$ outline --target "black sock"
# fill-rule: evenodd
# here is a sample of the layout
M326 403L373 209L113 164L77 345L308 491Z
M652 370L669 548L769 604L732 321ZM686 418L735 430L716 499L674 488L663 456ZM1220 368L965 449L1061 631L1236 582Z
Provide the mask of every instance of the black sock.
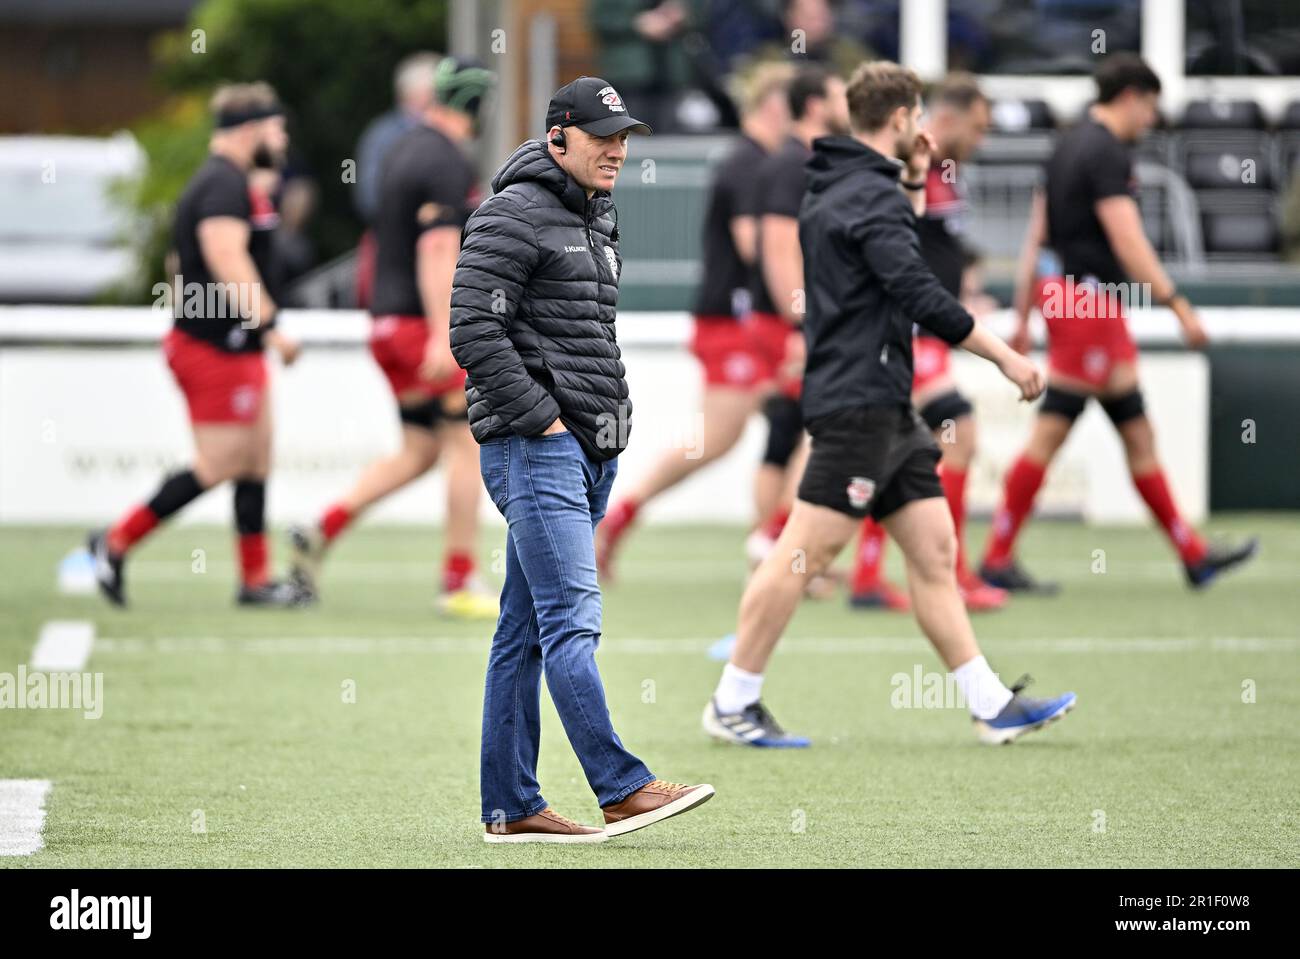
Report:
M265 481L258 479L241 479L236 481L234 488L234 506L236 529L240 535L252 535L264 533L265 523Z
M168 477L148 503L148 507L158 520L165 519L184 507L204 492L193 470L188 469L176 473Z

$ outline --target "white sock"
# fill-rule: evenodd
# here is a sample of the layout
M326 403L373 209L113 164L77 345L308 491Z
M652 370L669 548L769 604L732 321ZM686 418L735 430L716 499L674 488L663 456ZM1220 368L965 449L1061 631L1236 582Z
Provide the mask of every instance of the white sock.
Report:
M978 719L985 720L994 718L1013 698L1013 694L992 670L983 655L978 655L970 660L953 670L953 676L972 714Z
M728 662L724 668L714 695L714 700L721 713L734 713L759 700L764 676L760 673L752 673L741 669Z

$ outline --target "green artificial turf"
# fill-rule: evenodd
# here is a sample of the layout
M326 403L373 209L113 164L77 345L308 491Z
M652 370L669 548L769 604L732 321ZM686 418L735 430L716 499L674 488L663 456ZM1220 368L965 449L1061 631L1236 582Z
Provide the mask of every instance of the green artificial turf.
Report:
M1152 530L1038 522L1023 537L1022 557L1034 572L1064 582L1057 599L1024 599L975 621L984 651L1006 680L1032 672L1035 693L1078 692L1079 707L1062 721L1009 747L980 747L961 708L895 708L892 676L942 668L909 616L850 611L842 600L804 603L772 665L763 696L786 727L815 739L809 751L758 751L715 744L703 736L698 721L722 665L705 655L710 643L732 630L744 572L739 528L650 526L629 541L617 582L605 589L605 630L598 658L616 727L626 744L666 780L714 783L718 796L696 812L598 846L487 846L480 839L477 757L483 674L492 625L446 621L433 611L440 547L434 531L361 527L340 542L325 573L321 606L292 612L235 609L230 534L213 527L169 527L137 551L127 568L130 610L109 609L97 596L60 596L55 586L56 563L81 537L75 529L5 527L0 533L0 673L26 662L43 623L56 619L93 620L98 639L87 669L104 674L104 716L91 721L69 710L0 710L0 779L51 779L43 849L29 857L0 857L2 866L1052 866L1294 866L1299 858L1300 517L1276 514L1216 518L1214 532L1263 534L1258 562L1199 594L1188 591L1164 539ZM540 778L546 798L567 816L594 823L599 812L546 695ZM490 528L482 540L487 577L501 535ZM193 572L195 549L203 549L206 572ZM1092 572L1102 549L1106 572Z

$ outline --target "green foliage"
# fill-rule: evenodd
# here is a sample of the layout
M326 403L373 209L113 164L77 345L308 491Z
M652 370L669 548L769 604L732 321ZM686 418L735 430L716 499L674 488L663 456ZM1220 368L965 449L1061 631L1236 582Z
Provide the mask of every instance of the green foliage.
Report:
M151 290L154 284L166 278L164 259L171 243L171 219L175 202L187 181L205 158L211 126L204 99L194 94L175 97L165 108L135 126L133 132L148 157L148 168L143 179L118 185L117 195L135 213L132 240L139 258L139 270L133 283L125 289L114 291L109 299L120 302L152 302Z
M161 259L170 207L188 177L201 161L211 123L203 107L211 90L219 83L265 80L274 86L289 110L293 154L321 184L321 205L314 224L316 245L325 258L353 247L361 229L352 209L351 184L342 183L342 164L354 157L354 148L366 123L392 106L392 70L401 58L418 50L445 50L447 0L205 0L195 8L186 27L161 37L153 52L161 85L176 95L177 100L133 130L149 154L150 172L133 200L152 224L141 244L145 263L144 290L161 275Z

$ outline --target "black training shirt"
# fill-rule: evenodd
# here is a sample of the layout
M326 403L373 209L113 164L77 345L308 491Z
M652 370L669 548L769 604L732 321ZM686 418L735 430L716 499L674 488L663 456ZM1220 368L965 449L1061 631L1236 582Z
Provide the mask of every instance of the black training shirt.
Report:
M731 229L731 222L738 217L754 217L756 212L758 168L768 154L756 141L742 135L715 170L702 232L702 274L694 305L695 315L720 316L741 316L746 312L744 300L749 281L749 265L742 260L735 246Z
M960 298L965 252L962 237L967 206L965 198L953 176L946 171L955 170L955 165L945 166L943 162L938 162L930 167L925 183L926 208L924 216L918 220L917 227L923 257L946 290L955 297Z
M236 289L217 282L210 272L201 252L197 230L203 220L215 217L231 217L250 224L249 251L264 283L274 274L269 233L275 226L273 208L271 219L259 214L255 224L246 173L226 157L213 154L209 157L191 179L178 200L173 225L173 243L179 259L180 284L173 307L176 328L228 352L257 352L262 348L261 329L244 329L245 316L240 310L241 301L250 308L254 291Z
M402 135L385 156L379 191L379 205L373 226L377 249L374 294L370 309L373 316L392 315L424 316L424 308L419 291L416 269L416 243L424 231L437 227L462 227L472 211L473 169L459 147L439 131L423 124Z
M751 272L750 288L753 310L776 315L782 313L772 301L763 272L761 233L761 218L765 215L775 215L798 219L806 185L806 164L812 152L797 138L789 137L780 149L763 161L757 177L757 198L756 215L760 220L756 260Z
M1059 137L1054 151L1046 166L1046 197L1049 243L1061 260L1063 272L1079 281L1088 276L1094 276L1103 283L1125 283L1128 279L1111 248L1094 208L1096 202L1109 197L1123 195L1137 197L1131 148L1120 141L1104 126L1089 117Z

